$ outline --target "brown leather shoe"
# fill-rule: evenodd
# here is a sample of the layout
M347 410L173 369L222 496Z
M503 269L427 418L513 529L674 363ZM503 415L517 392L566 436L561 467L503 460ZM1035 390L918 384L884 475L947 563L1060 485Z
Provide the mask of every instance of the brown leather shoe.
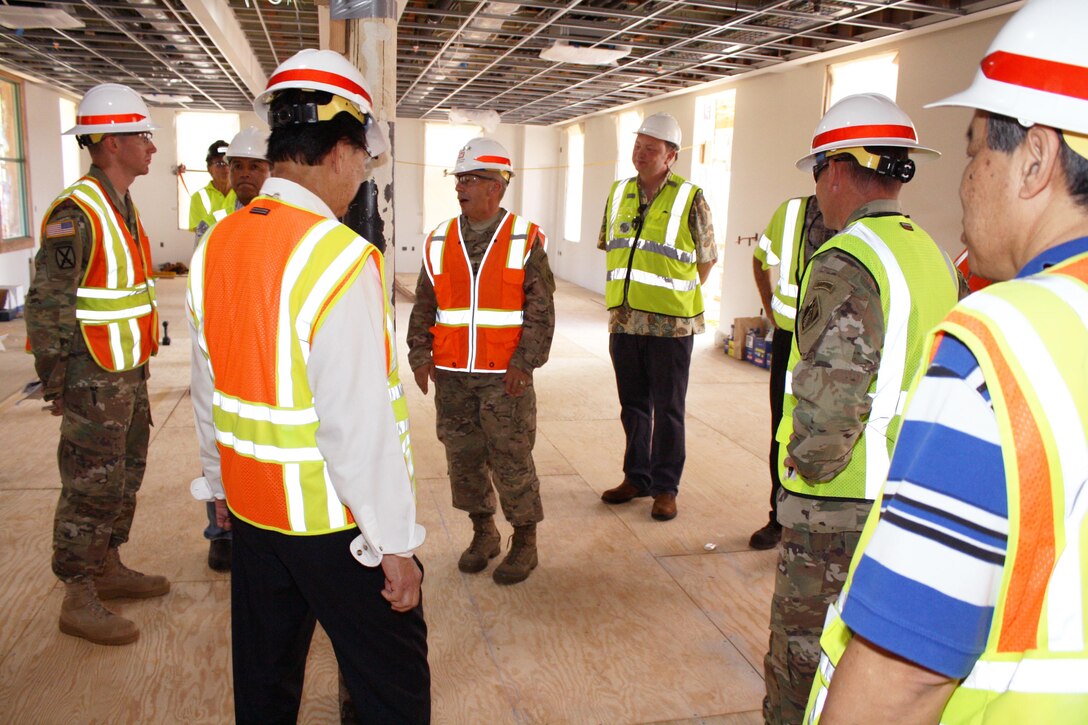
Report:
M626 503L635 498L649 496L649 493L639 489L625 478L622 483L617 486L602 493L601 498L605 503L614 504Z
M659 521L667 521L677 517L676 495L672 493L662 493L654 496L654 503L652 507L651 514L652 518Z

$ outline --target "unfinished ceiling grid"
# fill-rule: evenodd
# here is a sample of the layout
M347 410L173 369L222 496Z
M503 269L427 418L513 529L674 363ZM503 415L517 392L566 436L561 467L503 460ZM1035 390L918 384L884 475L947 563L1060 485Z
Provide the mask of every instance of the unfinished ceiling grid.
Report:
M451 107L499 112L503 122L546 125L714 81L1009 4L1012 0L542 0L470 2L466 0L401 0L405 7L398 24L396 116L403 118L446 119ZM188 8L196 2L211 4L214 0L0 0L0 64L79 96L100 81L130 84L153 104L195 109L247 110L252 104L251 85L216 44L217 28L204 28ZM302 48L319 47L318 10L316 0L222 0L233 14L257 64L266 76L283 60ZM4 27L5 10L14 13L64 11L83 27Z

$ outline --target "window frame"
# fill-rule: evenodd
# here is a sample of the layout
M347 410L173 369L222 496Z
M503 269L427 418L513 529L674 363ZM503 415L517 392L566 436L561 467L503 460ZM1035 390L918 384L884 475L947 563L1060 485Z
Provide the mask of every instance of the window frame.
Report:
M580 124L574 124L564 129L566 148L566 161L563 234L565 240L572 243L580 243L582 239L582 211L584 203L585 145L585 132ZM572 150L574 137L578 138L579 148L579 163L576 170L572 161ZM577 189L576 213L571 191L575 185ZM571 234L572 229L576 230L576 234Z
M21 164L21 177L23 214L27 226L25 235L5 239L0 236L0 254L34 248L35 232L33 226L30 172L29 168L26 113L25 82L21 79L0 71L0 81L9 83L14 87L17 107L15 116L19 157L2 157L0 160L11 161Z

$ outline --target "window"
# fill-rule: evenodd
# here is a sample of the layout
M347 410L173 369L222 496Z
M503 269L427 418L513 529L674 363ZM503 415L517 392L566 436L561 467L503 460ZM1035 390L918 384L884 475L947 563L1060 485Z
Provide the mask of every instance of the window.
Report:
M26 160L24 150L22 110L22 87L20 83L0 77L0 239L3 243L2 250L24 248L30 240L28 192L26 176ZM19 240L19 244L12 246L7 243Z
M846 96L866 92L876 92L895 100L897 91L898 69L898 53L893 52L847 62L831 64L827 67L827 74L824 113L836 102Z
M642 113L638 111L621 112L616 118L617 150L616 179L622 179L636 176L636 171L631 161L631 157L634 141L633 136L641 125L643 118Z
M454 189L454 178L444 172L453 170L458 152L469 140L480 135L481 127L474 125L462 125L439 122L427 122L424 129L423 215L424 233L428 233L443 221L459 215L460 209Z
M584 162L584 134L579 124L575 124L566 129L567 164L566 173L566 190L564 220L564 236L566 240L573 242L581 242L581 220Z
M63 186L67 188L81 177L80 158L79 148L74 136L67 136L62 138L61 145L62 175ZM77 107L74 101L64 98L59 98L59 104L60 126L62 133L76 126L76 113Z
M178 162L186 167L186 171L178 176L178 229L189 229L189 202L192 195L211 181L205 160L209 146L217 140L230 142L240 129L240 116L236 113L200 112L178 112L175 121Z
M705 318L708 324L718 324L721 308L723 263L725 247L721 237L727 227L731 179L731 163L736 102L736 91L731 89L717 94L697 98L693 139L693 155L692 180L704 190L704 197L710 207L719 261L712 269L703 289L705 308Z

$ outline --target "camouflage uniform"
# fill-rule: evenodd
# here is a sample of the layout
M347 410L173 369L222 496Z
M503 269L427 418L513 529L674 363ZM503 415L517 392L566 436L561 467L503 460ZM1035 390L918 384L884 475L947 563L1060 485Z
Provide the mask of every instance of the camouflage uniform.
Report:
M798 402L793 415L796 436L787 446L799 475L808 480L828 481L847 466L871 405L867 390L879 367L885 328L879 290L872 275L854 258L838 249L813 256L805 275L810 277L805 298L799 302L796 335L802 358L794 368L792 386ZM764 661L767 696L762 707L766 724L801 723L820 655L819 639L827 609L841 591L871 503L867 501L810 498L793 494L784 488L779 492L777 520L783 527L772 606L769 651ZM844 227L863 216L899 208L894 202L873 202L856 211Z
M148 365L120 373L103 370L90 355L75 318L76 294L92 252L91 222L73 201L58 205L46 223L72 220L71 231L61 236L43 238L35 260L36 275L26 299L26 322L29 342L46 401L61 400L63 409L58 459L62 488L55 515L53 572L68 584L99 574L108 550L127 542L139 490L145 470L151 418L146 383ZM135 209L128 194L120 198L103 171L92 165L88 174L101 182L114 206L122 212L130 232L137 234Z
M531 380L520 397L505 394L503 375L437 370L435 383L436 431L446 450L454 507L469 513L491 515L496 511L495 489L507 520L516 527L543 521L538 479L532 456L536 430L536 403L534 386ZM554 295L555 284L545 251L539 244L534 246L525 267L524 290L526 297L521 338L509 364L529 374L547 361L555 325ZM414 305L408 326L409 363L413 370L432 361L433 336L429 329L436 323L437 300L425 268L419 274ZM502 209L496 218L482 225L473 225L461 216L461 236L475 275L500 222L506 217Z
M625 298L623 305L609 309L610 352L615 370L626 442L623 467L625 480L646 494L677 493L686 457L685 443L684 412L693 336L705 331L704 314L686 318L632 309ZM686 223L695 244L696 264L714 263L718 257L709 207L701 189L694 196ZM597 248L606 251L610 210L605 208ZM654 199L647 197L640 184L636 184L639 190L639 204L648 207ZM666 184L677 184L674 178L668 178Z

